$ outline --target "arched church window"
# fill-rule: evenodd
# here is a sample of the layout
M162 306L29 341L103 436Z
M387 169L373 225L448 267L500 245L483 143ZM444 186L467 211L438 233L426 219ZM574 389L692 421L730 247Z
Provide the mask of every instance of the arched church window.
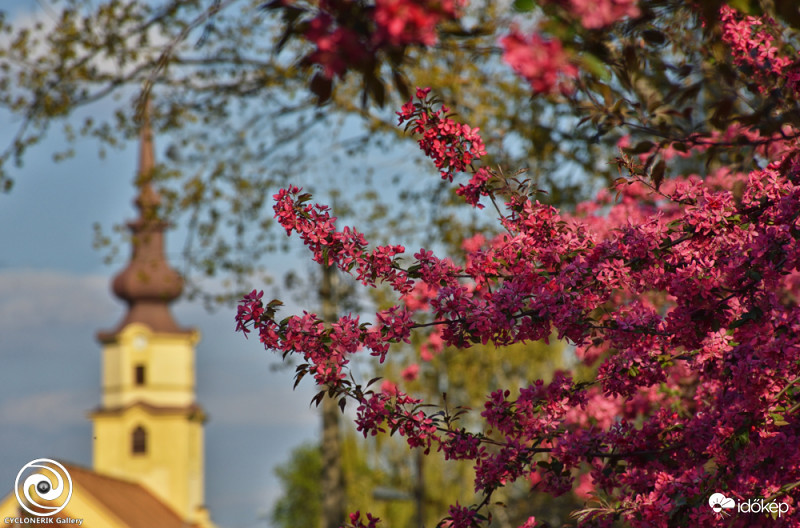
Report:
M145 429L141 426L137 426L132 433L132 454L142 454L146 453L146 442L147 434Z

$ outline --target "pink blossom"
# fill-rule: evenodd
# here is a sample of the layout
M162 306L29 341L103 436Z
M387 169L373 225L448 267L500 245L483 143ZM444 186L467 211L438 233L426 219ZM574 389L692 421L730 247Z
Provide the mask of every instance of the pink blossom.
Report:
M580 18L582 25L588 29L598 29L610 25L625 17L636 17L641 13L637 5L638 0L569 0L569 10Z
M376 0L374 13L373 17L378 27L376 38L379 43L386 43L392 46L396 46L412 44L421 44L429 47L437 42L436 27L442 20L455 18L458 14L458 10L467 2L463 0L425 0L421 1L403 0Z
M466 171L475 162L486 154L484 144L479 134L479 128L472 128L468 125L456 122L448 117L449 108L443 105L435 110L429 99L430 88L418 88L416 94L417 102L409 101L398 114L400 124L407 123L413 126L412 130L421 136L418 142L425 154L433 160L443 179L453 181L455 174ZM469 195L468 202L473 196L480 195L482 186L488 178L488 173L484 176L476 176L482 171L478 171L468 186L470 190L465 192ZM478 200L475 199L471 204L476 205Z
M578 479L578 485L574 488L573 492L579 499L584 500L589 500L593 496L595 491L595 487L592 481L591 474L587 473L583 473Z
M657 193L636 175L570 213L507 190L498 196L488 180L475 182L475 197L493 199L498 206L500 235L469 239L457 261L423 248L408 257L400 245L370 246L364 236L353 228L338 228L328 209L294 186L276 193L275 216L288 233L300 237L316 261L353 274L368 288L384 283L397 303L376 313L372 325L351 314L326 322L313 313L278 316L279 301L266 302L256 289L242 299L236 317L237 330L257 333L264 347L298 358L297 378L309 375L338 395L357 403L355 423L365 436L386 432L402 435L410 447L428 450L435 444L447 460L472 460L475 472L474 488L488 503L494 490L523 480L554 496L572 491L586 498L592 491L608 500L608 509L587 510L585 522L608 527L614 519L637 528L682 524L704 526L718 522L707 503L710 491L720 489L738 499L773 496L790 508L780 522L797 526L800 473L798 400L800 387L800 153L793 139L774 137L762 142L764 163L744 175L728 169L712 170L705 178L681 176L665 181ZM482 406L459 423L449 408L431 408L386 379L377 389L355 378L350 368L353 356L364 351L384 361L394 345L410 343L419 332L421 360L428 360L448 346L448 353L467 354L476 342L498 347L492 353L502 354L502 345L547 339L554 334L574 344L577 357L593 365L597 376L584 379L560 371L519 388L495 387ZM422 135L435 131L423 144L447 181L465 171L476 176L473 130L448 121L446 108L431 109L428 89L419 89L416 101L404 106L400 118ZM763 72L754 80L766 87L776 73L765 36L750 36L742 49L750 49ZM481 507L451 506L447 523L460 528L481 524ZM753 143L759 135L742 127L722 132L712 140L731 134ZM403 370L404 380L418 376L418 364ZM760 19L746 21L751 27L773 23ZM740 24L739 17L731 14L726 23ZM741 517L734 525L743 526L753 519ZM350 525L363 527L359 513Z
M578 69L570 62L559 41L554 39L546 40L537 34L525 36L513 29L509 34L500 39L500 43L504 51L503 60L510 65L514 71L529 83L534 93L552 94L561 89L569 89L569 80L577 77Z
M477 233L471 237L467 238L461 243L461 247L465 250L470 253L475 252L479 250L483 247L486 242L486 239L483 234Z
M349 515L350 524L343 528L376 528L380 522L379 518L373 516L369 513L366 514L366 518L367 524L365 524L361 517L361 511L357 511Z
M326 78L343 75L350 66L364 62L368 57L368 53L365 49L358 35L350 29L334 25L333 19L329 14L322 12L309 23L309 27L304 36L316 46L316 50L308 56L307 61L321 65Z
M391 395L397 395L398 391L397 385L389 380L383 380L381 387L381 391L386 394Z
M428 336L427 341L420 346L420 358L424 361L431 361L435 355L437 355L443 351L445 344L442 335L441 329L437 328Z
M420 369L419 365L415 363L410 365L403 370L401 374L404 380L408 381L412 381L416 380L419 374Z
M722 38L730 46L733 53L735 63L740 66L747 66L753 69L756 77L765 82L759 88L764 94L769 88L766 83L772 84L783 74L785 69L792 63L792 59L781 55L775 44L775 22L767 17L741 16L736 10L724 4L720 9L720 16L723 31Z
M476 512L472 509L464 506L460 506L458 503L455 505L450 507L449 512L451 522L450 526L453 528L471 528L476 526L477 520Z

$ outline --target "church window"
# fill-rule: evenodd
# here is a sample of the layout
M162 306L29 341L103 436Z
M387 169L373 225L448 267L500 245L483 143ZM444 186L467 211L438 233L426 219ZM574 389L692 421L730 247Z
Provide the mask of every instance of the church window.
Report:
M140 386L145 384L145 365L135 365L134 376L135 385Z
M146 453L146 440L147 434L145 430L142 426L137 426L132 433L132 454L142 454Z

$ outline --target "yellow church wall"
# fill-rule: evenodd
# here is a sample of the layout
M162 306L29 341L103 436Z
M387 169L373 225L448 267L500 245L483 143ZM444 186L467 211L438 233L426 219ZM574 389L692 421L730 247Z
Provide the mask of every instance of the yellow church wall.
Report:
M134 323L125 327L112 341L105 344L103 351L103 391L102 404L104 408L122 407L138 401L145 401L154 405L165 406L187 406L194 403L195 358L194 347L199 340L199 334L196 330L189 334L174 334L154 333L145 325ZM145 368L145 383L138 386L135 379L135 368L140 365Z
M200 411L173 410L168 412L136 405L120 412L98 412L93 415L95 444L93 449L95 470L108 475L140 482L168 504L184 518L193 519L196 513L196 508L204 503L203 490L203 417ZM146 432L146 448L144 453L133 453L133 430L141 425Z

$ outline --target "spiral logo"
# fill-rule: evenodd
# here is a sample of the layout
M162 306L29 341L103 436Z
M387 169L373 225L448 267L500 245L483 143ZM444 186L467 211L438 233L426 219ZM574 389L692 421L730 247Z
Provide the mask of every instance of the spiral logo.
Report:
M66 469L62 464L50 459L40 458L27 463L18 473L15 483L15 491L18 502L24 509L33 515L43 517L55 515L66 507L72 495L72 480Z

